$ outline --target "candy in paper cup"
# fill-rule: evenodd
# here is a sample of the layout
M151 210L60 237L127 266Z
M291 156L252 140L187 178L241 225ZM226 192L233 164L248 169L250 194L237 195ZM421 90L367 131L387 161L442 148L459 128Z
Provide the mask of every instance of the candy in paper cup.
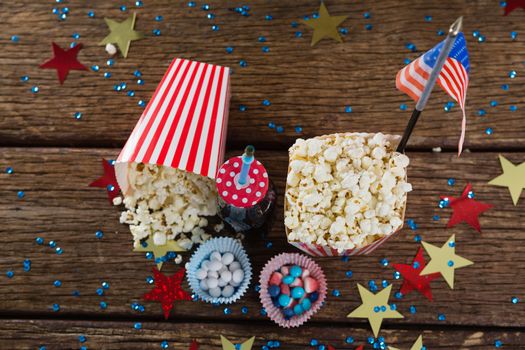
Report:
M228 304L234 303L244 295L249 286L252 276L252 268L249 258L242 245L235 239L227 237L217 237L209 240L200 246L193 254L187 266L187 278L192 291L201 299L209 303ZM231 252L234 256L235 260L239 262L244 273L244 279L231 297L220 297L216 298L209 295L208 292L201 289L199 280L196 275L197 270L201 267L201 263L205 260L208 259L213 251L217 251L221 253Z
M127 176L129 163L134 162L167 166L214 179L220 166L224 160L224 156L230 95L229 88L229 68L177 58L173 60L136 125L115 163L115 170L118 183L123 193L127 194L130 188Z
M395 231L376 239L369 243L353 249L348 249L343 251L339 251L333 247L326 245L322 245L314 243L308 243L290 240L288 227L285 224L285 231L288 243L299 249L309 255L318 257L339 256L365 255L372 252L383 244L403 228L403 224ZM359 136L367 138L373 137L375 133L362 133L355 132L351 133L340 133L315 137L317 139L326 139L338 137L344 137ZM402 136L398 135L390 135L386 134L385 137L395 147L399 142ZM405 203L401 213L401 220L404 221L407 200L405 196ZM289 204L285 195L284 211L286 213ZM285 194L286 194L288 191L288 185L286 185ZM290 172L290 168L288 168L288 173Z
M283 253L275 256L266 263L261 272L259 281L260 285L260 299L262 304L266 311L269 318L283 328L289 328L298 327L308 321L310 317L320 309L326 297L327 285L325 274L317 263L307 256L297 253ZM283 265L297 265L304 269L310 270L310 276L317 280L319 287L318 291L319 295L318 299L314 302L309 310L300 315L296 315L287 321L281 309L275 306L268 291L270 277L272 273L280 269Z

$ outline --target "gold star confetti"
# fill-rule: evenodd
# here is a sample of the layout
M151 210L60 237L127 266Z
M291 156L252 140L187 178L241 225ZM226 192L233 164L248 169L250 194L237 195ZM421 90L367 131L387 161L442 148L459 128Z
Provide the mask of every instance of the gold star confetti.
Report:
M311 45L312 46L316 45L320 40L326 37L331 38L339 42L343 42L338 32L337 28L348 16L330 16L324 2L321 2L319 12L319 16L316 18L312 18L308 20L302 20L302 22L314 30L312 38Z
M455 235L452 235L444 245L440 248L426 242L422 242L423 246L429 255L431 260L421 272L420 275L426 275L438 272L442 275L452 290L454 287L454 270L460 268L474 264L473 262L455 254Z
M139 247L134 249L135 252L153 252L155 260L157 262L157 258L161 258L165 256L169 252L182 252L187 251L182 248L173 240L167 240L167 243L164 245L155 245L151 235L146 241L146 246L139 245ZM157 263L157 267L159 271L161 270L163 263L160 259Z
M423 346L423 339L421 334L413 345L410 350L421 350ZM400 349L389 346L388 349L391 350L400 350Z
M138 40L143 38L143 34L139 32L134 30L136 16L135 12L124 21L120 23L108 18L104 18L106 23L109 28L110 32L98 45L105 45L109 43L116 44L124 57L127 57L131 41Z
M233 344L225 337L221 335L221 339L222 347L223 350L235 350L237 349L234 344ZM253 337L241 344L240 349L241 350L251 350L255 339L255 337Z
M383 319L390 318L403 318L403 315L397 311L392 309L388 303L392 286L391 284L376 294L374 294L360 284L357 284L362 303L360 306L350 313L347 317L364 318L368 319L376 338L380 330Z
M522 191L525 187L525 161L519 165L515 165L500 154L499 159L503 172L504 173L490 181L488 184L491 185L508 187L510 193L512 198L513 204L516 206Z

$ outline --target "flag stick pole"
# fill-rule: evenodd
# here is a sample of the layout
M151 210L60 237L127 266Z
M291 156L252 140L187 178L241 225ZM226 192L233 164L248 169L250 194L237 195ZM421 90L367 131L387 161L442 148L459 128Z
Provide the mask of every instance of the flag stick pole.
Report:
M441 71L452 48L457 36L461 30L463 17L459 17L450 27L448 34L446 38L442 49L438 57L422 94L417 102L416 106L408 123L401 140L397 148L397 152L404 153L408 140L411 135L421 113L425 107Z

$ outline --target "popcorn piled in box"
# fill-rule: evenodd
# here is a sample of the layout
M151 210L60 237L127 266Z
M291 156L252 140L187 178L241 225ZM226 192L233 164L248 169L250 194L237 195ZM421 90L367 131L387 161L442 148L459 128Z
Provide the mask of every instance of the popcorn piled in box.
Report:
M408 157L394 151L399 138L390 135L359 133L343 133L317 137L306 140L298 139L289 151L290 160L285 199L285 224L289 242L309 254L318 256L329 255L348 255L369 253L402 227L407 194L413 187L405 180L409 163Z
M164 76L121 152L115 164L116 177L124 196L123 203L127 210L122 213L120 221L129 225L136 249L147 237L152 237L153 244L162 246L173 239L181 249L188 250L196 243L202 243L211 236L202 229L209 223L206 217L216 215L217 196L215 184L215 177L224 157L229 100L229 68L181 59L174 59ZM120 204L120 198L114 204Z
M215 216L217 211L215 183L211 179L169 167L159 166L153 164L131 163L129 170L128 179L132 191L124 198L123 202L127 210L121 213L120 222L128 224L134 240L135 247L139 247L140 241L152 235L154 244L159 245L165 245L168 240L176 240L179 246L186 250L191 249L194 243L202 243L211 237L202 229L209 223L205 216Z

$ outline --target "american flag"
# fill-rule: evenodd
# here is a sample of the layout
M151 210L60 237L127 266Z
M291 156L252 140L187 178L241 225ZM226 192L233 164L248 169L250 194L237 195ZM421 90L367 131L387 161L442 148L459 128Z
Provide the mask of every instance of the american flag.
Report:
M461 153L463 143L465 135L466 122L465 107L466 94L469 80L470 63L465 38L463 33L459 33L456 38L451 51L442 69L438 78L438 83L444 91L457 101L463 111L462 129L458 147L459 149L458 153ZM398 72L396 79L396 87L403 92L404 92L417 102L422 94L427 81L439 55L444 45L444 40L442 42L406 66Z

